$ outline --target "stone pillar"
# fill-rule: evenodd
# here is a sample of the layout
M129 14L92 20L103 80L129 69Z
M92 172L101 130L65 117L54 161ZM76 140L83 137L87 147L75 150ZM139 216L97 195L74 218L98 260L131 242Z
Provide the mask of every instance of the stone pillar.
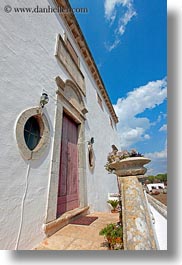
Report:
M121 192L122 202L122 216L123 230L124 250L156 250L157 248L152 224L149 211L148 206L145 195L143 191L142 184L138 181L138 177L144 177L146 170L142 165L149 163L151 160L141 157L128 158L112 163L112 166L115 171L115 173L118 177Z
M123 231L124 249L129 250L149 250L156 249L156 245L152 226L150 216L146 199L143 191L142 186L139 182L136 176L129 176L125 177L120 177L119 180L122 196L122 213Z

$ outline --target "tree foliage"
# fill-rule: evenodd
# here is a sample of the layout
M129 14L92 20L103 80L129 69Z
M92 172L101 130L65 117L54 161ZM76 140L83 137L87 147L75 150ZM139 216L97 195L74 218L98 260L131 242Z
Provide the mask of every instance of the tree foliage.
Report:
M163 174L161 173L154 176L155 175L149 175L147 179L150 183L152 183L156 182L156 180L160 181L161 182L166 182L167 180L167 173Z

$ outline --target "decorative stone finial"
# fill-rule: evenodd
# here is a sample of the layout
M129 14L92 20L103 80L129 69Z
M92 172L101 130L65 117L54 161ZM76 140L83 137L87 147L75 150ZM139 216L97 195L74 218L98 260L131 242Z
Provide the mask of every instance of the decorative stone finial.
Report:
M143 155L138 152L134 149L133 148L130 152L126 150L124 150L118 151L117 147L114 145L112 145L112 152L108 154L107 161L105 167L108 172L113 173L120 176L129 176L144 175L148 169L142 166L150 162L151 160L147 158L144 158Z

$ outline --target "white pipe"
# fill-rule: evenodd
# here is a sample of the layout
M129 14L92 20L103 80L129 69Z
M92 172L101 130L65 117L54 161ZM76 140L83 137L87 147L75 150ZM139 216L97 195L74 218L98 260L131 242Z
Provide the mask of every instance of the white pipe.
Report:
M27 193L28 187L28 180L30 169L30 161L27 168L27 169L25 181L25 190L22 198L21 207L21 211L20 222L19 229L16 242L15 249L16 250L18 250L20 238L21 236L21 232L22 230L23 220L24 206Z

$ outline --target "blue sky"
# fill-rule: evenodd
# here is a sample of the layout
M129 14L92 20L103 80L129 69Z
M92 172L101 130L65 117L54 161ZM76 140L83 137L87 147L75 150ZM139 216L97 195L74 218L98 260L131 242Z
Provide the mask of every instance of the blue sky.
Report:
M76 16L94 58L119 119L118 130L120 137L120 148L129 150L134 148L146 156L153 160L148 166L148 174L167 173L167 70L166 23L167 13L165 0L111 0L70 0L72 7L88 7L89 13L85 14L77 14Z

